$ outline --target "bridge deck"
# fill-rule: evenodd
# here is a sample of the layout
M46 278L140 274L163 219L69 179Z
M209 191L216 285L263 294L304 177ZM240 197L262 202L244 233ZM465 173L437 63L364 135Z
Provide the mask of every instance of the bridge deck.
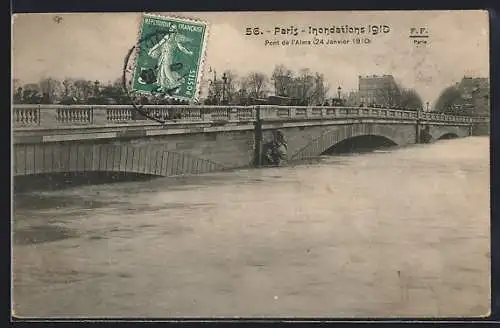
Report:
M142 109L147 115L166 120L163 124L140 116L132 106L84 106L22 105L13 107L14 176L24 176L67 173L106 172L143 174L161 176L204 173L223 169L249 166L258 158L261 147L272 135L273 130L280 129L287 140L288 159L302 159L317 156L336 144L350 138L376 135L391 140L394 144L402 145L420 142L420 130L426 127L435 141L445 134L461 137L471 135L473 125L485 119L432 113L381 108L253 106L248 107L228 106L147 106Z

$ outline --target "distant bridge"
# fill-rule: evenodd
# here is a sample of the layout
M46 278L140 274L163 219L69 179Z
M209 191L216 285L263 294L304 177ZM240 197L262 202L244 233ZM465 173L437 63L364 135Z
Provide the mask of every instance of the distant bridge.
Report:
M177 117L162 124L141 117L132 106L107 106L19 105L13 107L14 176L26 176L59 173L105 172L159 176L171 176L202 173L254 165L262 141L270 138L272 130L280 129L287 140L289 159L296 160L310 158L327 152L344 141L365 136L377 136L398 145L418 143L422 132L425 127L434 141L442 138L459 137L489 133L489 119L446 115L439 113L378 108L352 107L222 106L145 106L142 110L152 116L159 118Z

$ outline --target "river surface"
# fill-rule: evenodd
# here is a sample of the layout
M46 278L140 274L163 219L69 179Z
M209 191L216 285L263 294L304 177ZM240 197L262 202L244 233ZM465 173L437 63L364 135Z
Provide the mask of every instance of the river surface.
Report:
M64 317L267 317L479 316L488 314L490 307L490 241L489 140L485 137L472 137L371 153L324 157L288 167L243 170L190 177L162 178L149 181L113 183L60 190L18 193L14 198L13 241L13 291L14 313L19 316Z

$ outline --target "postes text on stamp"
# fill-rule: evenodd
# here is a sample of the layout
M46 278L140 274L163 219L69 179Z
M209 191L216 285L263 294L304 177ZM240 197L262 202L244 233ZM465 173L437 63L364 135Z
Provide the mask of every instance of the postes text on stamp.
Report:
M135 58L133 79L131 83L131 88L134 92L160 95L190 101L196 101L198 96L201 77L204 52L207 35L207 24L204 22L181 18L168 17L144 14L141 25L139 45L136 49L137 53Z

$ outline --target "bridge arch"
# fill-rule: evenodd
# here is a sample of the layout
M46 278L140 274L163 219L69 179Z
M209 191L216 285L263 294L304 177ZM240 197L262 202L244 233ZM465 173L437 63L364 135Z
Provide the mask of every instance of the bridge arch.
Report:
M319 155L336 154L349 153L353 151L363 152L364 151L369 151L383 147L388 147L397 146L397 144L391 139L384 136L376 135L362 134L364 135L355 136L345 139L333 145L322 153Z
M334 146L346 140L357 137L366 136L366 137L373 136L384 138L392 144L397 145L405 144L409 142L408 138L414 138L415 136L414 127L408 125L408 129L402 129L396 126L385 126L377 124L351 124L353 125L334 126L332 130L327 131L318 137L312 140L303 147L295 151L292 150L291 160L298 160L321 155Z
M444 140L451 139L455 139L459 137L456 133L450 132L446 133L445 133L438 138L437 140Z
M470 134L470 130L468 126L454 126L434 125L430 125L429 131L432 137L432 141L447 139L451 139L469 136Z
M222 170L223 166L211 160L196 157L188 154L166 150L158 147L140 147L128 145L67 143L55 143L51 144L40 144L34 145L30 144L18 145L14 148L14 176L21 176L66 173L104 172L115 173L128 173L153 176L173 176L187 174L198 174Z

